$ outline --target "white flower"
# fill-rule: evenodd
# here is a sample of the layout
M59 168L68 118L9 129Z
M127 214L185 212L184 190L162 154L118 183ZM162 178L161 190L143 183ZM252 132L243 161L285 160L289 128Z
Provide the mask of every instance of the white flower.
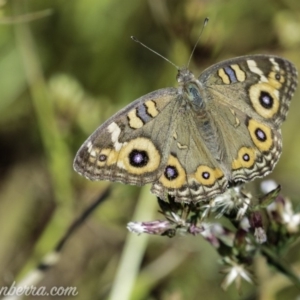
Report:
M131 232L135 233L140 234L145 232L143 224L140 222L131 222L127 224L127 229Z
M262 244L266 242L267 241L267 237L265 231L262 227L257 227L256 229L255 227L254 235L257 242L257 243Z
M280 197L274 202L270 204L267 208L268 213L272 219L286 226L288 232L291 233L296 233L299 231L300 219L300 213L294 213L291 201L290 200L286 198Z
M263 193L266 194L274 190L278 187L278 185L274 180L268 179L270 180L266 180L262 181L260 187Z
M251 274L247 271L245 266L243 264L239 264L234 261L231 258L227 257L224 260L228 267L223 270L222 272L227 274L224 280L221 285L221 287L225 290L235 281L237 289L241 288L240 287L241 281L243 279L250 283L254 283L251 277Z
M133 232L139 234L145 233L152 234L161 234L165 232L167 230L171 228L171 225L169 221L152 221L150 222L131 222L127 224L127 229L131 232Z
M294 213L292 205L293 204L289 201L285 201L284 210L283 208L282 215L282 219L284 224L286 224L288 232L293 233L294 233L298 232L299 228L300 220L300 215L299 213L295 214Z
M219 211L219 213L216 217L220 217L225 214L229 214L233 211L237 211L236 218L236 220L241 220L246 213L248 208L250 204L250 199L241 192L241 187L239 186L227 190L224 194L217 196L214 200L213 199L209 205L210 205L210 209L214 211Z

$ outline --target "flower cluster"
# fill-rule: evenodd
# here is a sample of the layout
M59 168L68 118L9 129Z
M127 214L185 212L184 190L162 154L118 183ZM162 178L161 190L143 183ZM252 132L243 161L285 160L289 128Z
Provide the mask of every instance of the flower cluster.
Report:
M264 181L261 188L266 194L259 198L254 197L240 186L229 189L223 194L211 200L195 203L181 203L175 202L173 197L169 196L167 201L158 198L161 213L166 219L147 222L130 222L127 227L132 232L139 234L145 233L172 237L178 234L190 234L196 236L201 236L213 246L219 254L224 267L222 272L226 274L222 286L225 290L234 281L239 289L242 279L252 284L251 268L254 256L259 253L265 256L272 265L295 281L296 277L282 261L279 256L280 251L298 236L300 221L300 213L294 213L290 200L280 194L280 187L272 181ZM218 222L220 218L227 218L233 226L228 228Z

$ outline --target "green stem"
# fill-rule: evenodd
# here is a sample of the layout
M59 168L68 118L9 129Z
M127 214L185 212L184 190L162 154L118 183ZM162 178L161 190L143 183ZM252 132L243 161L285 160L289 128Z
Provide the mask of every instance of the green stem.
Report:
M300 283L299 276L297 276L285 262L275 253L270 248L266 246L262 246L261 249L262 254L267 258L269 264L270 264L283 274L287 276L295 285L296 287L300 289Z
M15 24L15 33L17 45L21 56L31 96L33 106L35 111L41 139L46 153L46 158L56 202L70 204L73 199L71 181L72 164L70 154L67 146L58 128L55 117L53 102L47 89L47 85L45 81L33 38L28 23ZM23 1L13 1L13 8L16 15L20 15L24 14Z

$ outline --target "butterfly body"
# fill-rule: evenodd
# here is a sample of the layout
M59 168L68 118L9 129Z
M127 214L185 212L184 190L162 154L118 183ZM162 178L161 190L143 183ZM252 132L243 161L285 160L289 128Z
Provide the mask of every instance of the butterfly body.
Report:
M197 78L186 68L179 69L177 77L179 88L167 88L152 92L136 100L108 120L95 131L80 148L74 160L74 169L91 180L105 180L118 181L129 184L141 185L152 183L152 192L163 199L168 194L175 196L176 201L186 202L206 200L224 192L228 186L236 182L252 180L270 174L278 160L282 149L280 126L286 117L291 99L297 85L297 72L292 63L280 57L261 55L255 55L236 58L219 63L207 69Z

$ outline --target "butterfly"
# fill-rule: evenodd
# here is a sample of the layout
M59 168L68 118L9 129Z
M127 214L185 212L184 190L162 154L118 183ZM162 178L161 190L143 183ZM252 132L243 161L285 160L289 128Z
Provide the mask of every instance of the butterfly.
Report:
M81 146L74 160L74 169L80 174L91 180L104 180L117 181L127 184L137 185L152 184L151 192L164 200L169 193L178 202L196 202L210 199L225 192L228 187L240 182L245 182L268 175L274 168L279 159L282 149L281 124L286 119L291 99L297 87L297 71L294 65L286 59L271 55L250 55L235 58L218 63L204 70L197 79L188 68L178 68L177 80L178 87L168 87L150 93L134 101L110 118L95 131Z

